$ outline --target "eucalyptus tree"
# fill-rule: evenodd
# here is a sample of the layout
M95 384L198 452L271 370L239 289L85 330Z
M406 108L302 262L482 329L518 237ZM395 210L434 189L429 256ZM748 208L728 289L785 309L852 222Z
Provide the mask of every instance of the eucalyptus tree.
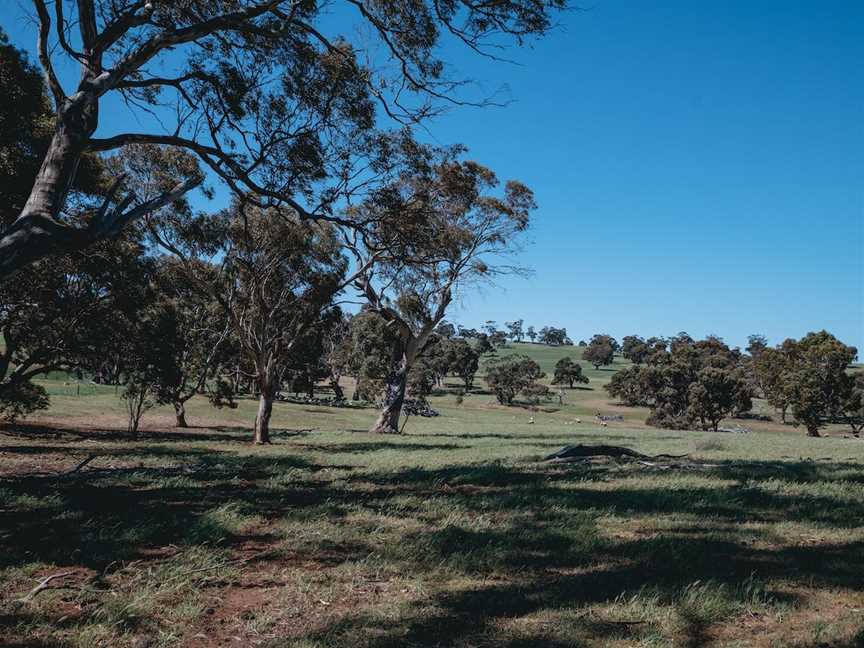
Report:
M581 364L574 362L569 356L560 359L556 362L552 384L567 384L573 390L575 383L580 383L585 384L589 383L589 378L583 374Z
M269 425L274 400L292 366L292 354L307 332L334 307L334 298L352 277L346 278L348 265L334 228L327 223L302 221L289 211L268 211L238 202L222 216L226 222L226 245L223 275L225 284L220 296L243 355L252 370L252 377L260 400L254 427L254 442L260 444L269 443Z
M177 338L175 358L176 368L176 380L163 386L164 400L174 407L177 427L188 427L185 404L197 394L206 393L209 384L215 389L219 387L221 376L226 372L229 355L229 336L231 331L229 315L212 291L219 283L219 268L207 263L192 261L185 263L175 258L166 257L161 260L156 277L161 295L170 305L174 315L175 334Z
M491 170L474 162L460 160L464 149L455 148L418 151L425 163L415 163L410 171L378 192L354 211L353 217L376 222L366 242L370 249L387 252L378 257L378 263L359 277L356 283L371 309L386 320L395 337L381 413L371 429L381 433L397 433L408 377L412 367L423 354L435 329L443 321L454 296L479 282L489 281L506 274L521 271L518 267L506 263L506 258L518 250L519 235L528 228L530 212L535 208L533 193L518 181L507 181L499 192L499 179Z
M614 357L614 350L607 340L599 339L595 336L584 351L582 355L582 359L592 364L597 370L601 366L612 364Z
M651 347L643 338L637 335L630 335L622 337L621 350L622 356L637 365L643 363L651 352Z
M455 338L448 341L446 352L445 360L448 372L452 373L463 380L465 390L470 391L473 386L474 378L479 368L479 361L480 355L467 340L460 338Z
M334 204L345 196L366 168L378 115L406 123L417 123L449 104L490 102L465 96L464 80L453 78L439 54L450 39L493 59L506 39L519 42L546 32L567 0L510 0L478 3L470 0L343 0L337 8L343 20L332 20L330 3L301 0L73 0L32 0L37 54L53 103L54 124L48 145L26 201L11 225L0 236L0 277L8 274L37 259L82 248L117 233L123 226L176 200L201 183L201 176L184 178L148 201L119 193L119 182L83 225L67 219L67 197L84 155L115 151L129 144L178 147L195 154L210 172L238 194L255 194L260 207L290 207L302 220L333 218ZM113 96L122 100L124 118L115 123L142 125L140 130L112 132L96 137L103 105ZM77 83L68 83L59 72L71 63L81 69Z
M839 417L844 407L844 401L848 398L850 377L847 370L858 354L857 348L845 344L825 330L809 333L798 341L787 340L783 345L789 354L780 377L781 389L797 423L806 426L808 436L820 437L819 429L828 422Z
M515 342L521 342L525 334L523 329L524 319L520 319L514 321L505 323L509 337Z
M54 259L38 261L13 281L0 282L0 331L3 341L0 351L0 414L12 419L48 405L47 393L32 380L51 371L71 371L83 376L82 369L92 369L117 337L112 321L123 322L134 316L141 303L137 291L149 280L149 260L143 258L140 242L132 231L111 246L98 244L87 253L59 254ZM0 227L11 224L24 204L51 138L51 111L40 73L28 60L25 54L8 44L5 34L0 31L0 94L5 98L0 104ZM70 191L69 220L82 223L82 211L102 190L102 167L94 156L85 156Z
M855 437L859 436L864 428L864 372L859 371L852 375L847 374L841 398L840 415L842 420L849 424Z
M94 368L103 361L105 353L124 335L124 324L135 320L143 301L140 294L152 274L149 261L141 258L141 248L136 241L123 240L110 245L98 244L87 254L73 253L35 263L13 281L0 283L0 332L3 342L0 352L0 414L12 418L46 406L48 402L47 394L32 380L53 371L71 372L83 377L82 370Z

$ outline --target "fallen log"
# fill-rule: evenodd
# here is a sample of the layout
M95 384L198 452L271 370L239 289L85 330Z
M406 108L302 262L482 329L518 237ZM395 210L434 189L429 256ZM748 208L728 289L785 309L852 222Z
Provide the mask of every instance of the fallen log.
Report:
M681 458L689 456L685 454L679 455L660 454L651 456L643 454L626 447L606 445L586 445L581 444L567 446L543 459L547 462L564 462L599 456L619 458L627 458L641 460L648 460Z

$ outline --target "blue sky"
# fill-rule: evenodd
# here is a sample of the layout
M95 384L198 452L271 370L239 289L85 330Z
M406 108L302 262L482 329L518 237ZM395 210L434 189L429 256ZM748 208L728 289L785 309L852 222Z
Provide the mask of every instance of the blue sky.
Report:
M505 108L457 109L433 123L429 136L441 143L464 142L471 157L495 169L501 178L518 178L534 189L540 206L521 262L535 269L530 280L512 279L466 295L451 319L470 325L521 318L528 324L564 326L576 341L601 331L613 334L671 335L683 329L696 336L714 333L743 346L749 333L764 333L772 343L822 327L864 350L864 3L857 1L808 2L792 0L717 3L678 1L597 0L588 10L567 13L555 33L529 47L508 52L518 65L492 63L449 45L444 55L458 74L478 80L489 94L506 84L512 103ZM15 0L2 0L0 21L16 45L32 50L35 33L22 22Z

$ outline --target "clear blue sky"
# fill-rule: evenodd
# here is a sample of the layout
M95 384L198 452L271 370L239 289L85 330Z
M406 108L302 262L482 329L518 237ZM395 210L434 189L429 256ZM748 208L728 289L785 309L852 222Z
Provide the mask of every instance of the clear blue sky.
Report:
M502 178L518 178L535 190L540 208L522 262L536 270L532 280L507 280L502 286L467 295L451 319L475 326L486 320L525 319L526 324L564 326L575 340L603 331L616 335L717 334L741 346L749 333L765 333L773 343L823 327L864 351L864 2L779 0L727 2L598 0L588 10L565 14L557 31L531 48L509 52L519 65L491 63L454 47L444 53L461 75L480 80L489 93L506 83L513 103L505 108L455 110L432 125L430 134L441 143L463 142L471 148L471 157L494 168ZM34 33L21 22L15 0L1 0L0 20L16 44L33 52Z

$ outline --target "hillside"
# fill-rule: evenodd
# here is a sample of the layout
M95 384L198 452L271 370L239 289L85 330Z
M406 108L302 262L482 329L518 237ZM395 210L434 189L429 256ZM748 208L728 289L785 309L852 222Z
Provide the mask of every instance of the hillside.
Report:
M583 372L590 380L589 386L594 388L608 383L614 373L620 369L632 365L629 361L616 355L612 365L596 369L589 363L581 359L585 347L573 346L550 346L541 344L523 343L509 343L503 348L498 350L496 356L490 356L484 359L484 363L493 357L502 357L513 354L519 354L527 356L536 361L547 375L547 379L551 381L556 362L564 357L568 357L582 365Z

